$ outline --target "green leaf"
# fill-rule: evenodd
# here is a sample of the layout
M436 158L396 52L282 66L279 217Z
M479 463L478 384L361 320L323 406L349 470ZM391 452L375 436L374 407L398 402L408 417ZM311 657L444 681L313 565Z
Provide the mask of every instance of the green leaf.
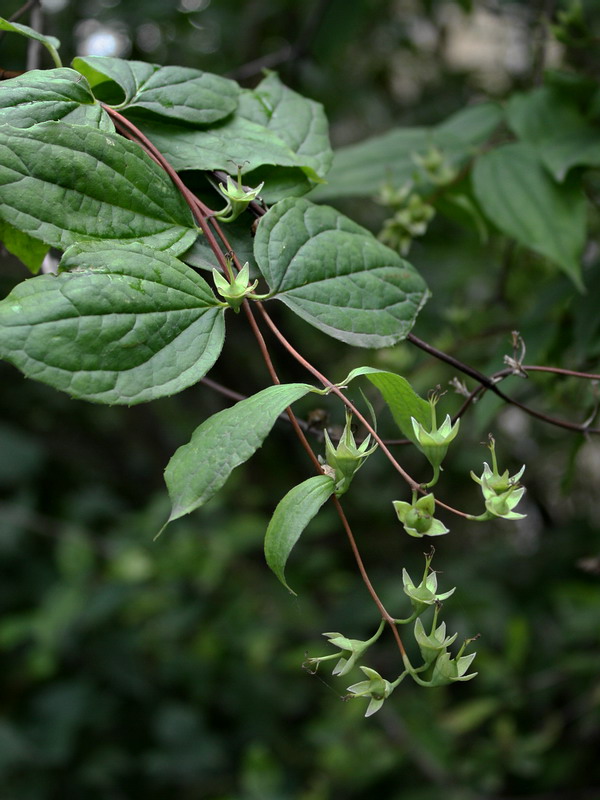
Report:
M435 201L435 209L454 222L467 228L477 234L482 244L487 243L489 226L473 196L471 185L470 175L463 180L444 191Z
M580 261L586 237L586 208L585 199L579 187L568 182L558 186L549 176L538 159L535 148L522 142L502 146L483 155L476 162L473 173L473 184L475 195L488 219L504 233L555 263L568 275L578 288L582 288Z
M560 96L564 96L568 101L588 109L599 89L598 79L591 75L587 75L581 72L575 72L570 69L552 68L546 68L544 72L544 83Z
M39 270L44 258L50 248L41 242L16 229L6 222L0 220L0 240L7 250L19 259L25 264L32 273L36 274Z
M311 196L318 202L328 201L334 198L358 196L369 197L375 195L383 183L387 182L400 186L410 180L416 170L413 155L427 150L433 143L430 132L426 127L391 130L386 134L368 139L362 142L335 150L332 167L327 176L327 184L316 187Z
M40 42L48 51L56 67L61 67L62 65L57 49L61 46L58 39L52 36L45 36L25 25L16 22L12 22L0 17L0 30L8 31L17 33L27 38Z
M453 137L467 145L479 145L488 139L504 119L504 112L499 104L491 102L486 102L467 107L455 113L434 128L434 135L439 138L441 144L446 136Z
M243 174L260 171L251 178L255 185L266 180L265 195L270 203L285 196L308 192L316 182L321 182L331 163L332 155L329 142L327 121L321 105L294 92L283 85L275 73L270 73L256 89L242 91L237 114L208 129L195 130L142 117L136 118L136 123L169 160L176 169L223 170L234 174L238 164ZM264 176L259 168L267 171Z
M173 66L161 66L144 62L100 56L76 57L73 62L73 67L87 78L92 88L101 87L106 90L106 83L118 84L123 96L120 102L112 104L121 109L144 109L159 115L195 124L211 124L229 115L236 109L240 88L234 81L195 69Z
M415 154L424 154L433 147L440 149L449 163L454 166L459 166L477 150L477 146L487 138L501 120L502 114L498 106L489 102L460 112L436 127L397 128L387 133L335 151L332 168L327 176L327 184L316 188L311 197L320 202L334 198L356 196L369 197L375 195L385 182L401 186L413 178L416 171Z
M104 240L111 239L120 242L140 241L162 250L171 250L175 255L190 247L197 234L191 212L165 172L136 144L118 135L60 122L46 122L24 129L0 125L0 218L33 237L61 250L78 241Z
M394 420L405 437L409 439L420 449L421 448L415 436L411 420L412 416L428 430L431 425L431 411L430 404L418 395L407 380L401 376L390 372L370 367L360 367L353 370L343 382L343 386L358 377L365 376L381 393L392 414Z
M311 324L328 334L352 345L364 347L380 347L389 346L403 339L413 326L416 316L429 294L424 281L410 264L380 242L368 231L350 220L331 207L315 205L304 199L289 198L273 206L259 223L254 245L256 260L274 296Z
M253 239L251 235L251 228L252 218L248 215L243 215L232 222L226 224L225 231L229 244L242 264L248 261L252 278L259 277L260 274L257 269L253 251ZM218 262L212 249L204 236L200 235L189 250L179 256L180 259L197 268L205 269L211 272L215 268L219 269Z
M138 244L119 246L110 241L75 245L64 254L60 269L73 271L31 278L18 285L0 304L0 355L23 371L27 377L39 380L76 397L102 403L135 404L178 392L198 381L211 367L221 351L224 335L223 310L205 281L173 256Z
M165 471L165 479L172 504L172 509L168 522L178 519L206 503L225 483L232 471L251 457L261 445L270 432L278 417L288 406L312 390L311 385L295 383L271 386L210 417L195 430L189 443L179 448L172 457Z
M284 86L273 72L254 90L242 91L236 116L218 128L199 132L150 127L147 120L140 120L140 125L167 156L177 169L222 169L234 174L236 165L240 166L249 186L265 183L260 195L269 205L289 196L300 196L311 190L325 175L331 163L332 155L328 137L327 121L321 105L301 96ZM171 135L176 135L176 147L168 141Z
M317 184L309 179L304 171L299 167L289 167L264 165L244 175L244 182L250 186L256 186L265 183L259 195L266 204L271 205L287 197L298 197L306 194L312 190Z
M535 145L545 142L564 126L569 129L575 124L581 116L575 107L561 99L556 93L547 87L542 87L531 92L525 93L516 93L509 98L506 108L506 116L507 122L512 131L521 139Z
M507 120L511 128L521 139L535 146L539 157L556 180L563 181L571 168L577 166L596 167L600 166L600 127L589 122L580 112L576 106L558 93L545 86L526 94L517 94L511 97L507 105Z
M204 236L200 235L189 249L179 256L185 263L196 268L206 270L210 272L214 269L220 270L219 264L212 249L206 240Z
M21 128L25 128L44 121L59 120L73 124L87 125L109 131L114 131L114 127L108 115L95 100L85 79L76 71L65 68L46 70L31 70L20 76L3 82L0 97L0 125L6 124Z
M268 72L266 76L254 90L244 91L240 97L239 114L247 119L262 125L270 131L276 134L297 154L299 163L314 170L315 176L324 177L331 165L333 155L330 145L328 131L328 122L321 104L304 97L285 86L275 72Z
M571 169L578 166L592 168L600 168L600 127L585 123L570 132L545 143L539 150L539 156L555 178L559 181L563 181Z
M235 115L229 120L204 131L139 117L135 117L136 124L169 161L176 170L223 170L235 175L237 164L241 167L242 175L264 164L293 167L301 166L296 155L282 139L261 125Z
M271 519L265 537L264 547L267 564L282 583L292 594L296 594L289 586L284 577L284 570L291 551L306 527L323 505L333 495L335 488L335 481L331 477L324 475L317 475L296 486L286 494L277 506Z

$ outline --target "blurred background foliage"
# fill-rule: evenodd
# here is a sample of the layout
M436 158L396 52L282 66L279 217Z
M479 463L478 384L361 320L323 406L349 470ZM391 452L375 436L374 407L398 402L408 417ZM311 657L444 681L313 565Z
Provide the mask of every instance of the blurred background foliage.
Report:
M301 670L305 653L324 655L323 630L366 639L378 623L335 516L327 507L306 532L287 570L299 598L288 596L264 565L261 546L268 518L280 496L308 474L308 463L283 422L249 467L238 471L211 504L152 540L169 511L161 474L171 454L206 416L224 406L224 399L200 385L172 398L129 409L87 405L25 380L11 366L0 364L0 426L0 800L292 800L513 800L596 800L600 795L600 507L600 446L597 440L550 427L487 395L469 413L445 467L440 493L460 508L477 506L477 489L467 475L488 455L480 443L493 430L502 464L514 471L525 461L527 520L473 527L448 519L453 533L436 542L441 588L459 587L443 609L449 628L463 637L479 633L476 680L435 691L404 683L376 716L364 721L364 703L341 701L347 683ZM65 64L76 54L96 53L185 65L233 76L251 87L265 65L278 70L286 83L326 105L335 146L346 145L397 126L434 124L468 104L536 86L545 67L570 70L598 81L599 1L583 3L584 24L559 41L547 25L574 6L558 2L453 2L449 0L244 0L144 0L43 0L43 30L62 40ZM434 294L414 329L417 335L488 373L501 368L503 354L512 355L510 332L518 328L527 344L526 362L600 371L599 246L589 245L584 260L585 295L541 259L493 232L487 239L438 215L407 256L424 274ZM421 573L423 541L406 541L389 504L404 494L383 458L374 456L345 502L374 581L391 609L406 615L400 568ZM407 346L358 354L280 311L281 322L306 355L338 378L361 362L404 373L422 393L455 377L452 370ZM542 410L582 423L596 408L597 392L591 384L544 375L507 379L506 391ZM264 386L268 377L237 318L213 378L246 395ZM347 200L342 208L377 231L386 213L372 200ZM26 44L7 35L0 42L0 67L24 69ZM392 678L400 667L392 642L385 639L371 665ZM4 253L0 278L2 295L27 274ZM591 172L587 184L591 234L598 234L598 180ZM428 479L422 459L406 452L408 471ZM306 377L277 353L286 381ZM462 398L449 392L441 411L456 411ZM305 418L328 403L298 405ZM394 437L393 424L382 415L380 429ZM8 18L20 4L5 0L2 11Z

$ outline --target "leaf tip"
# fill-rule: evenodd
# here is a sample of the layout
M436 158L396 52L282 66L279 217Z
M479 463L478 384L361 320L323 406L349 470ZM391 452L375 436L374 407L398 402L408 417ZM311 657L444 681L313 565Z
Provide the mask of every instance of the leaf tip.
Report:
M153 542L156 542L158 539L162 534L171 521L170 517L162 526L157 533L153 538Z

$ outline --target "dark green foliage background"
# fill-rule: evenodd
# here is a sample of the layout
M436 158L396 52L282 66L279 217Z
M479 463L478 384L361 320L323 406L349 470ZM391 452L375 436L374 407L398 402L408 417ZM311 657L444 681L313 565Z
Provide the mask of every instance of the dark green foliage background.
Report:
M479 443L494 429L501 461L513 471L526 461L527 521L467 527L447 519L452 535L436 541L440 588L459 587L444 609L449 626L462 637L480 632L475 681L429 692L404 683L376 716L364 721L362 702L341 703L346 683L300 670L305 654L325 654L321 631L341 630L350 637L367 638L378 618L359 579L338 522L327 506L306 532L286 572L299 598L287 594L264 565L261 542L273 507L291 486L310 475L308 462L283 422L249 467L238 471L210 504L151 540L170 512L161 474L173 450L186 441L201 420L223 407L224 400L200 385L172 398L129 409L86 405L23 378L10 366L0 363L0 800L335 800L339 798L397 800L506 800L516 798L592 800L600 795L600 579L585 566L600 553L598 443L533 422L488 397L475 407L446 466L439 492L461 508L477 505L476 486L466 477L487 455ZM576 295L567 277L557 277L542 260L495 237L486 242L438 218L429 233L409 254L435 293L414 332L487 372L501 368L513 328L518 327L528 344L527 362L598 370L600 264L592 252L583 275L588 294ZM435 123L483 92L472 74L450 70L435 53L437 75L412 105L392 99L392 57L414 50L388 0L320 3L321 19L302 58L280 67L286 83L326 104L336 142L348 143L395 125ZM75 54L71 33L84 17L119 24L128 32L148 20L173 33L155 54L133 50L130 56L226 72L296 39L311 10L298 2L214 2L191 19L172 4L146 0L142 11L136 2L72 4L46 19L46 30L62 39L67 57ZM362 470L346 502L367 564L388 605L403 616L402 565L416 578L422 568L423 541L406 541L389 505L405 491L378 455ZM589 386L569 380L534 377L505 383L508 393L568 419L583 420L594 404ZM229 319L224 356L211 377L247 395L265 386L267 378L241 318ZM316 332L281 308L278 317L305 354L338 380L359 362L351 349ZM361 362L404 373L422 393L455 374L405 346L367 354ZM1 43L2 68L22 69L24 42L8 35ZM396 675L398 658L387 638L373 665L384 674ZM343 209L376 228L383 216L376 205L352 203ZM6 256L0 278L2 297L26 272ZM412 473L426 480L429 472L418 455L405 455ZM307 379L277 353L286 381ZM566 59L587 71L585 51L567 52ZM434 22L441 3L425 2L416 5ZM328 402L306 398L298 406L303 414ZM598 4L590 2L585 9L598 34ZM211 53L198 53L211 30L217 44ZM448 395L441 410L456 411L461 399ZM391 421L381 418L385 434L395 435Z

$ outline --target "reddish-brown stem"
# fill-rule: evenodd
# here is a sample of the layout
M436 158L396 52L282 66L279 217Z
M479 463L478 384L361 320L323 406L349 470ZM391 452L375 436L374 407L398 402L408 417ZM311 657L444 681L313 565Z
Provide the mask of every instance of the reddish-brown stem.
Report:
M199 380L200 382L222 395L237 402L247 399L247 396L231 389L205 376Z
M334 495L333 500L336 511L341 521L350 543L351 548L362 579L368 591L386 622L391 626L402 655L404 655L405 651L393 617L387 612L371 582L363 562L352 531L344 511L338 498ZM263 336L257 324L249 302L245 300L243 306L247 317L260 349L270 375L274 383L280 384L280 380L275 369ZM322 468L299 425L291 408L287 407L286 411L293 426L296 434L310 458L318 474L322 474Z
M563 368L547 366L533 365L528 365L522 364L521 367L524 372L535 371L553 373L567 376L591 380L600 380L600 374L586 373Z
M167 173L186 201L211 247L223 271L227 275L227 261L209 225L209 219L226 248L231 251L229 244L220 227L212 215L212 211L199 200L185 185L173 168L160 152L138 128L109 106L103 106L121 132L138 143ZM401 654L405 656L405 651L393 617L386 610L372 585L367 573L350 526L338 498L334 497L334 504L347 535L361 576L372 598L386 622L391 626ZM243 303L244 311L257 342L262 356L274 384L280 384L280 380L261 332L257 324L248 300ZM346 403L369 430L374 430L364 418L334 385L313 367L280 335L290 351L294 353L309 370ZM296 434L318 473L322 475L322 468L294 415L292 409L288 407L286 411ZM383 443L383 448L401 473L413 488L418 488L418 484L397 464ZM273 327L273 324L260 303L259 307L267 322ZM234 262L239 269L239 262L232 252Z
M281 383L273 363L262 333L259 328L249 303L246 299L243 304L244 311L257 342L262 356L274 384L279 384ZM298 438L317 471L320 475L322 472L321 466L302 430L301 429L291 407L287 407L286 412L291 423Z
M113 119L116 125L130 137L136 140L161 167L165 170L184 197L209 243L225 275L228 274L225 258L208 223L209 218L226 248L231 251L229 244L219 225L212 216L212 211L195 196L182 181L175 170L146 136L132 123L109 106L103 106ZM314 367L293 347L274 324L261 303L257 303L258 307L268 325L287 350L314 376L344 403L362 423L378 444L392 465L408 484L412 491L422 491L421 486L401 466L373 427L341 390ZM274 383L280 383L273 365L265 343L251 311L248 301L244 301L244 308ZM314 454L291 409L287 409L288 416L300 441L314 464L322 471ZM472 368L464 366L473 377L495 389L492 382L485 376ZM459 516L470 516L436 499L436 503L441 507ZM447 356L457 367L461 363L451 357ZM423 345L425 350L429 346L414 337L415 341ZM233 253L234 262L239 269L239 262Z
M388 612L377 594L371 582L363 562L352 531L340 502L338 498L334 495L333 500L336 510L345 530L361 576L371 596L378 608L384 620L389 624L392 629L401 654L405 656L405 650L394 619Z
M160 166L165 170L188 204L215 255L224 274L228 276L226 260L211 228L212 227L220 238L226 250L232 254L232 260L239 271L240 263L230 246L212 210L191 192L165 157L139 129L123 116L108 106L104 106L105 110L110 114L116 125L126 132L129 137L133 137Z
M344 511L338 498L334 494L333 499L335 508L349 540L352 551L363 582L385 621L392 627L396 641L403 656L405 651L393 617L386 610L371 582L363 562L352 531ZM248 300L243 305L248 320L259 345L262 355L274 383L279 384L280 380L275 369L263 336L257 324ZM323 470L304 434L300 428L291 408L287 408L286 411L293 426L296 434L310 458L318 474L322 474Z
M479 385L467 396L463 404L457 413L453 416L452 421L453 423L458 419L462 417L468 408L475 400L479 396L485 392L486 387Z
M152 143L135 125L109 106L103 105L103 107L113 120L116 126L128 136L138 142L144 149L165 171L169 176L186 201L213 251L224 274L228 275L226 259L222 252L208 223L208 218L212 211L191 192L168 161Z
M421 491L421 484L416 481L403 469L372 425L348 398L344 394L339 387L334 384L302 357L288 341L268 315L262 303L258 303L259 310L272 331L286 349L293 356L327 388L341 400L364 426L378 444L392 465L408 484L412 491ZM466 518L470 516L436 499L436 502L442 507L455 514Z
M334 495L333 500L336 511L346 533L363 582L385 621L389 624L392 629L401 654L405 656L405 650L393 617L386 610L371 582L363 562L351 528L344 511L338 498ZM249 302L245 301L243 305L247 317L260 348L264 360L274 383L279 384L280 380L274 367L263 336L255 320ZM288 407L286 411L293 426L296 434L310 458L318 474L322 474L322 468L303 432L299 426L292 409Z
M130 137L135 139L146 151L167 173L186 201L207 239L223 271L227 276L226 259L208 223L208 218L213 212L195 196L183 182L177 173L156 147L152 143L139 129L123 116L108 106L103 106L113 119L116 125ZM261 333L257 325L248 301L244 301L243 307L260 349L261 353L273 382L278 385L280 381ZM291 408L287 408L286 411L296 434L313 463L321 474L321 467L295 417ZM230 250L229 244L216 220L211 217L211 221L225 246ZM239 262L233 253L234 262L239 268Z
M530 415L556 426L586 434L600 434L600 428L593 428L585 424L572 423L552 417L536 411L518 401L510 398L503 393L499 393L507 403L519 408ZM490 387L480 384L467 397L465 401L453 418L453 422L464 414L469 406ZM547 368L528 365L522 365L523 371L542 371L552 373L556 372L570 376L593 379L591 375L586 373L576 374L569 370L551 367ZM491 378L495 384L514 374L514 369L508 368L492 374Z
M420 484L411 477L401 466L372 425L348 398L344 394L339 387L334 384L299 354L274 323L264 308L263 303L257 303L260 312L271 330L292 356L296 359L327 388L341 400L364 426L378 444L392 465L413 491L424 492ZM436 504L458 516L469 518L469 515L441 501L436 498Z

